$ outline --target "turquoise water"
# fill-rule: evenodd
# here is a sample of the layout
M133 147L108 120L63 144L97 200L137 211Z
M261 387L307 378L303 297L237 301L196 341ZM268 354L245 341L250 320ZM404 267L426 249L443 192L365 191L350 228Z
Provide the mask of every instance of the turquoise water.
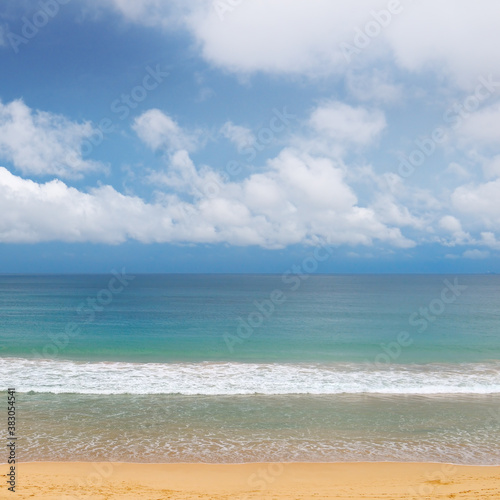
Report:
M111 274L67 276L0 276L0 379L19 392L18 417L23 438L19 453L23 460L95 460L244 462L251 461L424 460L500 464L500 276L382 275L309 276L253 275L123 275L117 279Z
M369 361L381 352L380 344L396 341L399 333L406 330L411 336L412 344L403 349L397 361L402 363L457 362L475 362L500 359L499 304L500 276L459 276L458 286L468 286L448 304L440 315L430 315L427 321L418 310L439 299L446 279L452 284L457 277L400 275L309 276L296 291L279 276L259 275L139 275L124 290L113 295L110 304L101 305L97 300L100 290L106 290L111 276L3 276L0 280L1 327L0 348L3 356L40 357L94 361L98 360L171 362L176 361L314 362L345 361L360 362ZM271 292L278 289L286 300L274 306L274 311L266 318L254 304L269 300ZM78 329L64 348L54 352L58 341L63 342L67 324L76 324ZM251 330L250 338L240 338L238 331L244 321ZM263 319L262 324L254 329L248 323L248 316L255 320ZM76 310L88 300L96 302L97 311L89 306Z

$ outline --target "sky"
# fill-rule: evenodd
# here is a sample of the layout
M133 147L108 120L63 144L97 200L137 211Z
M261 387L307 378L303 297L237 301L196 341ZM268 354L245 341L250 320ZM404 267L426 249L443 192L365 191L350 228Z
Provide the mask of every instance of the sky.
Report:
M358 0L354 2L331 0L22 0L0 2L0 273L55 273L106 272L123 267L136 272L232 272L417 273L500 272L500 67L498 63L500 4L495 0Z

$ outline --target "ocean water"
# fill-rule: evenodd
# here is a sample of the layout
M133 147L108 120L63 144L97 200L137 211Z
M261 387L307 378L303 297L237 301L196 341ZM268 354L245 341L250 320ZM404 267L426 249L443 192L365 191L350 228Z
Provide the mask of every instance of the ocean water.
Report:
M500 464L500 276L494 275L184 275L136 275L112 272L108 275L0 276L0 398L5 398L8 386L17 390L18 456L21 461L48 460L112 460L142 462L351 461L438 461L471 464Z

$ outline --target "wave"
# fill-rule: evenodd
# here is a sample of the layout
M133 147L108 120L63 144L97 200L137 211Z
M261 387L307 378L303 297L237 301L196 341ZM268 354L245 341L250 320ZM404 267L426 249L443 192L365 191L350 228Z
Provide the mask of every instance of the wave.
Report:
M258 394L269 395L292 394L400 394L421 395L442 394L491 394L500 393L500 362L482 363L403 365L393 365L382 367L367 363L306 364L250 363L221 362L179 363L82 362L58 360L33 360L14 358L1 358L0 363L0 377L5 387L15 387L18 392L95 394L170 394L193 395L245 395Z

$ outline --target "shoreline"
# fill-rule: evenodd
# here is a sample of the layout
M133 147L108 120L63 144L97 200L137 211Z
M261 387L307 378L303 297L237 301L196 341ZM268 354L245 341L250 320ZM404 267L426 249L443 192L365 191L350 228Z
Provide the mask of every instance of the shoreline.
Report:
M288 462L284 461L276 462L265 461L253 462L252 461L246 462L139 462L114 460L110 461L97 461L91 460L87 461L77 460L73 461L57 460L42 460L21 462L16 460L16 465L45 464L92 464L96 463L105 464L109 463L123 465L153 465L164 466L179 465L196 466L200 465L235 466L276 464L289 465L305 465L309 464L322 465L334 465L349 464L351 465L364 464L368 465L373 464L432 465L445 465L461 467L483 467L500 468L500 464L495 465L487 464L467 464L451 462L427 461L407 461L387 460L365 461L292 461ZM9 464L5 462L0 462L0 467L4 467Z
M21 462L16 464L16 482L15 495L8 491L4 480L0 491L15 499L39 498L43 500L109 499L140 500L173 499L180 500L237 498L241 500L260 499L272 500L338 499L365 499L384 498L409 500L417 498L500 499L500 466L457 465L448 463L418 462L283 462L279 463L261 462L239 464L227 463L162 463L98 462ZM10 465L0 464L0 470L4 478Z

